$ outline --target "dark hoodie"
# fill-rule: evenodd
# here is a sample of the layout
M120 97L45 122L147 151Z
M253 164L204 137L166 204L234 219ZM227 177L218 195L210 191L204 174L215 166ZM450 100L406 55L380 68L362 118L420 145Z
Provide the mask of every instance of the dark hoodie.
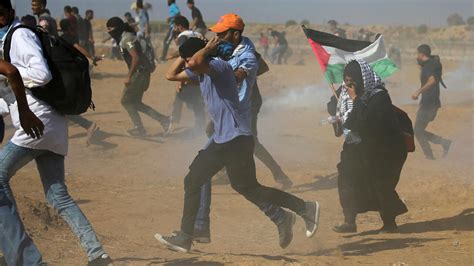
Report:
M436 80L436 84L426 91L422 93L422 97L420 103L420 108L425 110L429 110L436 109L441 107L440 96L440 86L439 86L441 79L442 71L442 67L439 56L430 56L430 59L420 64L422 68L420 76L421 85L426 84L430 76L434 76Z

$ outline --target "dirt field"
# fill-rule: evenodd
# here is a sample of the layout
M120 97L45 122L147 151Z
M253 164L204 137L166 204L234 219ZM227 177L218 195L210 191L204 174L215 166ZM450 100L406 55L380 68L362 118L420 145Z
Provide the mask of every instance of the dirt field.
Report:
M322 207L320 230L314 238L308 240L304 235L304 223L298 219L292 244L285 251L279 248L276 227L256 208L226 186L214 185L211 217L212 227L212 243L207 245L195 245L191 254L175 253L161 247L152 235L158 232L167 234L178 228L182 210L183 190L183 178L191 161L206 141L204 134L193 136L188 129L193 123L192 113L187 110L176 132L163 138L161 125L147 118L143 119L150 136L147 140L128 137L125 131L132 126L128 116L119 103L126 69L124 62L105 60L96 68L93 83L96 112L89 112L84 116L98 123L101 129L93 145L85 147L85 129L70 124L70 150L66 162L67 182L71 193L93 224L108 253L115 259L116 265L312 265L316 264L439 265L472 265L474 245L473 107L472 61L466 63L451 61L445 63L445 79L451 89L442 91L443 106L436 121L429 126L431 130L454 140L451 152L447 158L434 161L425 160L420 150L410 153L397 190L408 206L410 212L398 218L400 234L375 234L382 223L375 212L358 216L359 234L343 235L332 232L331 227L342 220L336 185L336 167L343 140L335 137L330 126L319 126L318 121L328 116L325 109L330 92L313 57L307 57L304 66L271 66L271 71L259 80L264 102L259 121L260 139L296 184L289 191L308 200L319 200ZM64 223L46 205L36 168L33 163L18 172L12 183L26 227L43 254L45 260L53 265L86 265L86 257L77 240ZM386 83L395 103L404 108L413 119L418 105L410 99L411 92L419 86L418 71L412 59ZM159 65L153 76L152 84L145 96L145 102L167 114L171 111L175 84L165 81L164 72L169 65ZM260 182L270 186L275 185L268 169L257 161L257 171ZM435 154L439 157L442 149L435 147Z

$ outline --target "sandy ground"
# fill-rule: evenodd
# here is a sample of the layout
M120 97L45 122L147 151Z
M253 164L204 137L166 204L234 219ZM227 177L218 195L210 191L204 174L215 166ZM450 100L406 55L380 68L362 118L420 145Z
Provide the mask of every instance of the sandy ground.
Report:
M193 125L193 117L189 110L184 112L183 120L174 134L164 138L159 124L147 118L143 120L151 137L144 139L131 138L125 133L132 125L120 104L120 100L126 68L123 62L106 60L96 68L93 86L96 111L86 113L85 117L98 123L101 129L93 145L85 147L85 129L70 124L70 150L66 162L67 182L71 193L91 221L108 253L115 259L116 265L263 265L363 264L392 265L472 265L474 244L473 159L473 100L472 63L445 62L445 75L453 87L442 91L443 106L436 121L429 126L430 130L455 140L448 158L432 161L425 160L420 150L409 155L397 190L409 208L408 213L398 218L400 234L375 234L382 223L375 212L358 216L359 234L346 235L334 233L330 228L342 219L336 185L337 174L336 167L343 140L334 137L331 126L319 126L318 121L328 116L325 110L330 91L322 79L320 70L312 57L308 57L306 66L271 66L271 71L259 80L265 104L259 119L260 139L296 184L289 191L305 199L320 201L322 209L320 230L314 238L308 240L304 235L304 223L298 219L292 244L285 251L279 248L276 227L256 208L227 186L214 185L211 219L212 223L212 243L207 245L197 244L189 254L175 253L161 247L152 235L158 232L167 234L178 228L182 209L183 191L183 178L191 161L206 141L204 134L192 135L189 128ZM33 162L17 173L12 183L26 227L43 254L45 260L53 265L86 265L86 256L75 237L53 211L46 207L41 185ZM402 70L393 76L387 84L395 103L404 108L414 118L417 104L408 98L418 85L418 70L415 65L407 62ZM153 76L152 84L145 96L145 102L167 114L171 111L175 84L165 81L164 72L169 65L159 65ZM268 169L257 161L257 171L260 182L270 186L275 185ZM437 156L441 153L440 147L433 147Z

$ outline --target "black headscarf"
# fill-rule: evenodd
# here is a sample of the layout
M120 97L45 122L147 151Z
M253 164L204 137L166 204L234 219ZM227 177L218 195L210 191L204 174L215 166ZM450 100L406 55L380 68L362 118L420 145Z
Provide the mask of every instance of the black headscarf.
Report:
M179 48L179 53L182 58L188 58L192 57L195 53L202 49L206 46L206 44L202 39L198 38L190 38L182 44Z
M352 60L345 66L344 73L344 77L348 76L349 78L350 76L356 85L356 88L355 88L357 96L361 96L364 90L364 82L360 65L356 60Z
M122 19L118 17L111 17L106 23L106 27L110 28L114 28L113 30L109 32L110 36L118 43L120 42L121 38L123 32L128 32L135 33L135 32L128 24L124 23Z

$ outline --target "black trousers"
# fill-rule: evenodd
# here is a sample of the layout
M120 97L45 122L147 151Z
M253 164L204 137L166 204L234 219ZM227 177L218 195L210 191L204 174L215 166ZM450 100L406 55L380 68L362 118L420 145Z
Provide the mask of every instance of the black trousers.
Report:
M140 112L145 114L151 118L159 122L164 121L167 117L151 107L145 104L142 100L145 92L148 88L150 83L150 73L142 72L135 72L132 76L130 84L124 88L122 95L121 102L122 105L128 113L135 127L143 128L143 124L139 112Z
M257 182L255 164L253 155L254 147L254 140L252 136L240 136L230 141L222 144L212 143L204 150L201 150L189 168L189 172L184 180L184 187L185 193L183 213L181 224L181 231L189 235L193 235L194 231L194 224L199 207L201 194L201 186L208 181L220 170L225 167L229 177L232 188L248 200L256 205L267 203L290 209L300 215L304 214L305 210L305 203L302 199L274 188L265 187Z

